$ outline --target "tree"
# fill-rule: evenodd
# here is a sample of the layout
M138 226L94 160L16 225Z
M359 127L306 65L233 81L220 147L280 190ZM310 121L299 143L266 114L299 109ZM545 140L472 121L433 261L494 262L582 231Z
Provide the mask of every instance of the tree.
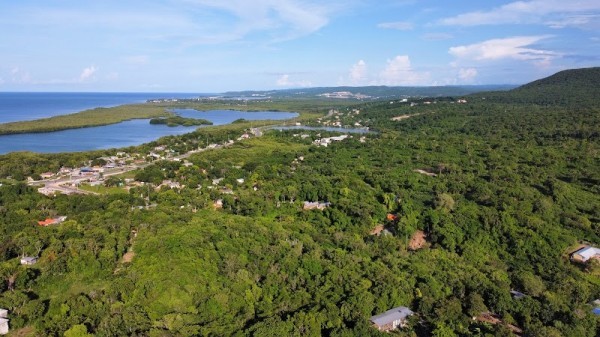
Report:
M73 326L66 331L65 330L64 336L67 337L92 337L95 335L88 333L88 330L86 326L82 324L78 324Z
M434 204L437 209L441 209L445 211L446 212L450 212L454 209L455 205L455 202L451 195L450 195L446 193L442 193L437 195L434 201Z

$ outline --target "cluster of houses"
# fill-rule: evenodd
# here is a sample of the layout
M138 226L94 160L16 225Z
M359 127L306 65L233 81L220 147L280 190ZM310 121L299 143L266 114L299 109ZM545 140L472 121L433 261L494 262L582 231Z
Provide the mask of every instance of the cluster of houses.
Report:
M328 98L343 99L357 99L361 100L371 98L372 96L367 95L359 93L355 94L351 92L347 91L341 91L337 92L332 92L319 94L316 96Z
M319 118L316 120L318 124L328 127L341 127L348 128L352 127L359 128L368 128L363 125L363 120L355 120L355 117L361 113L359 109L354 109L350 110L346 113L344 113L334 109L331 109L328 114L325 118Z
M331 143L335 141L340 141L344 140L350 136L346 134L342 135L333 137L321 138L314 141L313 144L317 145L318 146L322 146L326 147Z

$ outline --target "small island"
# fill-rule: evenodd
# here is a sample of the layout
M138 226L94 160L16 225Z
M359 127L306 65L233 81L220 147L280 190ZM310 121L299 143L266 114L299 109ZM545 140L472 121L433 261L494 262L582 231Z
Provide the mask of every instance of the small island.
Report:
M203 119L187 118L179 116L174 116L170 117L163 117L153 118L150 120L150 124L157 125L166 125L170 127L181 126L191 126L210 125L214 124L210 121Z

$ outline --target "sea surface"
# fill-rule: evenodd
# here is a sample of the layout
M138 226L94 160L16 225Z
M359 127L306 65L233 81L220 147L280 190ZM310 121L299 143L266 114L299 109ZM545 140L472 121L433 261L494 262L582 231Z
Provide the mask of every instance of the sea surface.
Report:
M0 92L0 123L31 120L79 112L88 109L99 107L110 107L124 104L141 103L145 102L150 99L176 99L205 97L209 95L205 94L179 93L37 93L9 92Z
M171 127L164 125L153 125L149 123L149 119L138 119L110 125L41 133L31 133L0 136L0 154L18 151L28 151L42 153L74 152L114 148L119 148L138 145L152 141L164 136L184 134L196 130L198 126L185 127L183 126ZM41 118L80 111L84 109L102 106L111 106L139 102L144 102L148 99L161 98L193 98L199 96L191 94L118 94L114 97L106 97L111 94L57 94L17 93L22 97L6 99L6 102L13 102L13 109L1 108L0 114L5 113L5 118L0 117L0 122L14 121ZM241 118L249 120L281 120L297 117L298 113L268 111L250 112L227 110L197 111L190 109L175 109L174 112L185 117L208 119L216 125L224 125ZM0 93L0 106L4 105L5 98L15 94ZM26 111L35 112L36 118L17 118L13 116L30 116ZM94 103L87 103L83 97L89 95ZM78 105L68 99L69 95L76 101ZM23 99L29 95L34 98L30 100ZM21 105L14 105L16 101L21 101ZM35 107L39 105L43 106L39 109ZM53 95L61 96L52 98Z

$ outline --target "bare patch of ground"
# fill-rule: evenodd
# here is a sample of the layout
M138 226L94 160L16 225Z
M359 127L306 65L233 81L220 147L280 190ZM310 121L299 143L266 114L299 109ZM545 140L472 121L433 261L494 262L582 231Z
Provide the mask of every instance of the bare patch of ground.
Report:
M403 120L416 116L421 115L419 114L412 114L410 115L402 115L391 118L392 121L399 121Z
M519 336L522 334L522 330L518 327L514 325L503 322L498 315L492 313L486 312L485 312L476 317L473 317L473 320L477 320L477 321L489 323L493 325L504 325L516 335Z
M426 235L423 231L417 230L413 235L410 240L408 247L411 250L418 250L425 247L427 244Z
M422 169L415 169L414 172L415 172L429 176L433 177L437 176L437 174L432 172L427 171Z
M17 337L26 337L35 336L35 330L34 328L29 326L30 327L25 327L20 329L14 330L10 333L10 336Z
M135 253L132 251L128 251L130 252L125 253L122 258L122 262L125 263L131 263L134 257L135 257Z

